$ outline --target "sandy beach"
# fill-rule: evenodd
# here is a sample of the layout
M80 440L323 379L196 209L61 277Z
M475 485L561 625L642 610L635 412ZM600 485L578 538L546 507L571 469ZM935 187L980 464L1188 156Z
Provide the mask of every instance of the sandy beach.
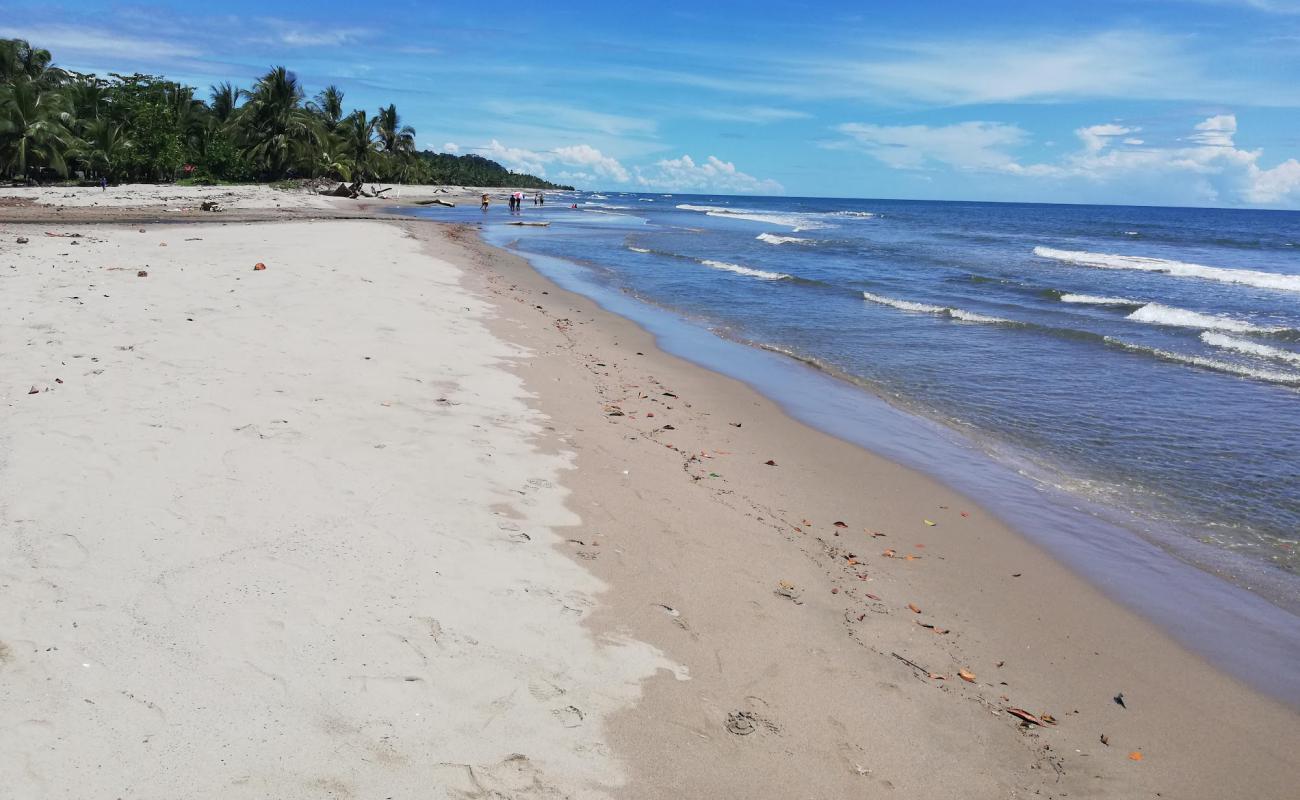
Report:
M482 245L473 228L391 218L386 202L338 200L252 187L185 190L46 189L0 191L0 593L0 783L12 797L778 798L1291 797L1300 781L1296 711L1222 674L1055 561L968 499L922 475L799 424L753 390L659 351L644 330L550 284L517 256ZM229 212L193 210L217 195Z

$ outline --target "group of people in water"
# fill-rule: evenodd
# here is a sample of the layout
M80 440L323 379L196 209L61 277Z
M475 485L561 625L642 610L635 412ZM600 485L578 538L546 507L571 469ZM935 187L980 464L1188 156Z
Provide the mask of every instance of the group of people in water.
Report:
M515 191L510 194L508 198L509 210L513 213L518 213L521 209L525 196L523 192L519 191ZM542 192L538 192L533 195L533 206L542 206L545 202L545 198ZM490 202L490 196L488 192L481 195L481 209L487 212Z

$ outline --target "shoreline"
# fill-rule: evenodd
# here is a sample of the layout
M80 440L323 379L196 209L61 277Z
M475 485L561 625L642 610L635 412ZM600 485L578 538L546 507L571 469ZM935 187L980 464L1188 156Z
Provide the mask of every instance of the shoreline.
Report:
M457 266L456 283L496 308L483 319L494 336L515 346L507 361L542 421L526 437L542 455L577 459L558 479L571 492L546 525L558 535L554 548L600 580L599 603L584 624L598 642L646 643L659 656L660 674L641 683L640 703L615 708L592 746L625 765L632 781L612 793L625 797L828 796L890 788L925 797L1001 797L1036 790L1047 796L1156 793L1210 798L1234 792L1281 798L1300 774L1286 743L1298 716L1208 665L1144 619L1118 605L1034 544L935 480L803 424L746 385L660 351L649 332L550 282L519 256L484 244L472 229L390 217L385 222L419 239L424 254ZM1055 725L1022 729L1010 706L1056 717ZM271 238L289 234L254 225L249 233ZM513 452L494 466L507 469L523 455ZM1129 697L1127 709L1111 702L1117 690ZM690 681L663 670L682 664ZM316 231L371 223L339 222Z
M739 757L719 731L728 714L746 711L773 723L773 741L758 754L747 754L743 774L754 776L752 784L737 785L735 772L704 792L692 784L633 791L631 797L716 796L729 792L776 796L771 783L793 778L768 762L788 757L795 746L801 759L816 751L827 755L816 768L853 778L848 783L827 783L824 797L861 788L859 765L874 775L880 769L849 761L850 744L807 717L796 722L778 717L828 689L819 682L834 676L835 689L813 709L799 708L800 715L822 713L846 726L842 702L861 684L894 693L915 677L922 694L908 696L895 714L917 713L927 720L910 733L899 716L870 711L875 729L862 738L878 746L883 739L917 742L933 739L932 720L954 713L948 702L968 699L981 710L968 721L975 731L988 725L983 712L1005 715L1006 702L990 697L970 697L954 673L961 663L977 662L1017 688L1014 702L1027 690L1045 699L1060 694L1059 683L1075 684L1078 715L1100 715L1103 727L1125 722L1104 685L1152 681L1148 688L1170 693L1159 703L1162 715L1181 707L1181 723L1166 717L1148 732L1197 727L1195 720L1213 718L1240 732L1224 715L1233 704L1192 711L1203 699L1200 687L1215 686L1213 694L1244 695L1275 716L1280 734L1296 722L1295 710L1275 706L1251 688L1203 661L1150 622L1118 604L1034 543L970 504L965 518L955 513L964 497L914 470L805 425L747 385L660 350L651 336L634 322L600 308L595 301L559 287L518 254L478 243L481 282L496 286L509 312L501 330L532 329L528 343L558 362L581 351L585 365L556 378L533 362L524 369L539 383L565 395L548 401L546 388L540 389L539 407L573 433L563 441L578 452L574 507L583 517L585 530L625 529L616 540L622 551L616 560L605 561L607 550L588 563L615 589L609 610L597 615L606 632L629 632L692 668L690 685L667 685L660 677L651 681L639 709L622 714L617 736L631 752L655 752L663 763L693 763L692 778L708 772L710 760ZM1080 769L1101 769L1088 759L1116 756L1114 734L1107 734L1110 745L1099 744L1098 735L1051 741L1015 738L996 744L1026 746L1020 768L1028 775L1042 770L1057 778L1053 760L1077 781ZM864 489L842 476L855 474L855 467L888 484L885 490L864 490L878 500L863 516L888 516L893 526L913 532L900 534L916 561L905 559L896 529L885 537L843 541L855 527L831 528L825 515L848 519L845 503L861 505ZM940 657L933 646L942 639L917 623L896 593L909 585L904 597L942 594L946 626L952 618L979 629ZM767 680L769 670L782 673L784 697L732 696L730 709L717 682L690 702L678 696L704 682L699 662L714 662L724 685L735 679L729 672L748 662L758 665L742 684L751 687ZM733 488L708 489L707 474L733 458L712 448L735 453L750 436L776 442L751 448L752 464L724 464L740 484L786 498L803 491L812 499L779 504L774 498L742 509ZM1183 796L1215 797L1223 792L1201 783L1215 770L1242 776L1229 757L1209 771L1189 760L1180 767L1183 784L1150 788ZM569 387L580 380L603 385L606 400L618 392L621 416L602 420L578 409L584 390ZM629 411L631 396L667 386L694 410L674 409L694 422L689 427L647 396L636 404L657 414L652 420ZM639 443L660 459L646 488L620 477L620 466L637 460L620 452ZM881 572L899 563L916 566L936 556L935 538L943 541L942 562L969 562L943 577ZM672 514L671 507L688 491L707 492L722 508L714 526L698 522L699 503L688 502L689 512ZM920 504L924 497L939 526L929 527L897 509L885 510L901 493ZM911 784L915 796L949 796L914 773L903 779L883 778L897 789ZM910 660L947 673L940 682L921 675L893 655L914 656L918 647L940 668L914 657ZM1048 781L1062 795L1096 790L1099 782L1131 779L1121 771L1079 782L1071 790ZM750 535L731 533L715 546L691 540L690 530L698 528L714 534L748 524ZM762 549L758 562L778 560L784 567L762 576L743 566L755 546ZM1029 674L1009 675L990 651L1015 652ZM629 522L629 509L647 505L656 509L651 524ZM731 430L731 419L715 419L718 407L746 410L735 415L744 427ZM836 668L836 657L849 661L865 650L872 664ZM821 618L812 623L788 613L815 604ZM664 775L649 767L633 785L654 786ZM974 542L965 540L971 531L952 528L977 517L981 529ZM816 627L818 648L803 638L810 630L787 631L785 625ZM902 628L883 635L869 630L884 618ZM1016 563L1016 578L997 570L1004 557ZM665 556L664 545L692 547L684 556ZM789 481L787 469L801 466L813 474ZM1052 618L1068 621L1070 630L1049 630ZM922 623L932 623L929 605L920 602ZM726 583L726 588L708 592L700 587L714 581ZM807 448L800 461L787 462L791 450ZM800 607L787 594L783 580L794 585ZM710 742L707 754L694 753L699 739ZM848 553L862 559L845 575ZM641 561L666 559L670 565L638 566ZM1009 549L991 557L981 550L990 546ZM555 320L571 320L565 331L554 331ZM783 788L788 792L809 788L793 781ZM882 559L878 553L889 548L901 557ZM732 582L725 577L732 568L744 573ZM819 686L808 686L804 676L818 675ZM865 692L868 704L882 700L875 692ZM779 464L774 470L763 463L768 454ZM1010 786L986 787L992 797ZM998 730L1005 721L994 715L991 725ZM856 580L865 563L868 582ZM519 314L541 318L530 326ZM834 489L819 485L833 475ZM980 790L951 796L985 796ZM696 452L716 454L691 461ZM1033 585L1026 581L1032 571L1039 573ZM828 497L836 499L836 512L830 511ZM753 606L756 620L741 612ZM998 692L1010 691L995 678ZM665 418L674 430L662 430ZM820 584L821 597L810 594ZM705 554L712 560L695 564Z
M673 310L599 285L561 258L508 249L553 281L590 299L608 312L651 332L661 347L703 369L742 382L777 405L795 421L926 476L991 511L1022 540L1049 551L1062 566L1169 634L1199 657L1295 709L1300 709L1300 676L1291 670L1300 642L1291 632L1295 615L1281 600L1190 560L1158 536L1145 535L1117 518L1122 512L1043 485L991 456L960 433L900 406L856 383L782 353L720 335Z

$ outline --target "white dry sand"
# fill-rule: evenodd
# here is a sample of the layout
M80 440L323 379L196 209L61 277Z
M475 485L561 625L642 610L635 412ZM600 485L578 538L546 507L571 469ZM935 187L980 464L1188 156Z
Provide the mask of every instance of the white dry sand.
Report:
M228 209L307 208L331 208L331 199L303 191L277 190L265 185L183 186L160 184L124 184L109 187L105 190L82 187L0 187L0 198L28 199L38 205L74 208L148 208L163 212L193 210L204 200L215 200Z
M604 720L635 705L643 680L661 670L687 676L648 644L593 635L584 622L603 583L554 548L556 527L579 525L558 482L572 454L540 451L534 440L548 425L509 366L524 354L486 329L487 303L459 287L457 267L426 255L397 227L376 221L279 224L78 228L82 239L45 237L46 226L0 230L0 779L0 795L17 798L227 798L600 797L619 786L627 771L606 745Z

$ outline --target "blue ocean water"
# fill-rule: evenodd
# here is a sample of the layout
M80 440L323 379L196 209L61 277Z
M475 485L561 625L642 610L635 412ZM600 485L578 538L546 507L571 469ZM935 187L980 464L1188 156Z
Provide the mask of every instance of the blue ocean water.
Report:
M421 211L431 218L483 222L493 241L579 265L584 280L671 311L726 338L800 359L947 429L1036 484L1112 511L1112 519L1187 561L1270 588L1272 601L1295 610L1300 582L1300 212L645 194L550 194L545 207L524 206L522 220L551 222L548 227L512 227L505 207Z

